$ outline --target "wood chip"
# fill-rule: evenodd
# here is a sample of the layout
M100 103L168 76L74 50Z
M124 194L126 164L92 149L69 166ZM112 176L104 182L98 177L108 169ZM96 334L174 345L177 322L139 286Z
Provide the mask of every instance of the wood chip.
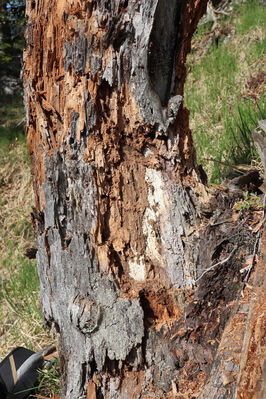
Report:
M89 381L87 389L87 399L96 399L96 386L93 381Z
M228 373L223 373L221 377L222 382L224 386L225 386L234 381L234 377L233 377L232 373L226 372Z
M50 360L51 358L58 357L58 352L56 351L50 354L45 356L44 359L46 360Z
M259 222L252 231L254 232L252 233L257 233L260 229L264 222L264 220L263 220Z

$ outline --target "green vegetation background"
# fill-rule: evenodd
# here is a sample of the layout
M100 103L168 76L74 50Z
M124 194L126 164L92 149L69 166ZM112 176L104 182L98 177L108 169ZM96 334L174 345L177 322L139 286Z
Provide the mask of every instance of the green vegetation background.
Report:
M249 164L258 161L257 155L251 137L251 130L256 128L258 120L266 118L264 85L265 85L265 37L266 7L258 0L248 0L245 2L235 6L229 17L223 16L218 20L216 27L211 23L199 26L192 43L192 51L187 60L187 68L188 74L185 89L185 102L190 111L190 125L192 129L198 162L207 172L210 182L215 183L220 183L232 169L229 165L240 164Z

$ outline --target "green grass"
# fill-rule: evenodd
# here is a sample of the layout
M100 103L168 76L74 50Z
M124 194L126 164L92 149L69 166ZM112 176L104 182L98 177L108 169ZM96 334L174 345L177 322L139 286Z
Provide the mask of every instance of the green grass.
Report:
M36 266L36 262L25 258L21 255L13 256L11 252L9 258L3 261L3 267L7 270L9 275L8 279L1 279L1 288L2 292L0 295L1 299L6 299L13 311L20 317L24 318L41 317L41 313L36 304L38 299L39 281Z
M260 26L265 26L266 22L266 7L261 4L258 0L248 0L245 4L237 5L235 7L235 12L238 14L239 18L236 24L237 31L239 34L243 34L247 32L254 27L254 21L256 21L256 24Z
M229 148L227 148L228 154L235 164L240 164L246 162L250 164L252 160L257 157L257 153L255 149L251 135L253 128L257 126L258 120L266 118L266 114L264 96L261 100L255 103L247 99L240 102L237 106L237 110L234 110L234 116L232 119L228 114L225 120L225 130L228 134L227 140L229 144Z
M258 98L256 89L248 91L251 79L256 77L263 69L264 65L263 58L265 50L265 7L254 0L236 7L230 18L223 17L219 22L221 35L218 43L213 37L213 43L205 55L198 54L203 51L208 39L211 35L211 24L200 26L193 39L194 44L191 54L188 58L187 65L188 75L185 87L185 101L190 111L190 118L194 141L197 153L198 164L202 164L208 175L211 182L218 183L226 176L230 169L218 162L230 164L250 163L258 157L251 139L251 130L257 127L257 120L266 118L265 107L265 97L262 91ZM223 33L226 29L231 31L229 38L223 37Z
M60 395L60 381L59 360L57 357L53 363L52 363L50 368L46 369L40 370L39 385L37 386L37 390L44 396L48 398L55 394Z
M25 143L25 130L23 121L24 117L24 111L23 100L22 96L9 96L0 94L0 150L7 152L9 149L9 145L17 140Z
M30 349L34 349L34 344L36 344L36 337L38 337L42 328L42 315L37 305L39 294L39 282L36 267L36 262L26 259L20 253L15 257L11 252L9 257L3 260L2 265L6 273L6 277L2 276L0 279L0 299L1 307L8 305L7 313L1 317L4 331L9 342L14 342L16 346L21 345L25 346Z
M39 351L51 344L52 340L48 332L44 327L41 312L39 308L39 280L37 271L36 260L30 260L24 256L25 249L36 246L34 238L30 215L31 207L34 203L29 155L26 144L26 139L23 122L24 114L23 102L21 97L1 96L0 101L0 333L1 361L14 347L23 346L35 351ZM41 390L47 382L48 373L45 378L40 378Z

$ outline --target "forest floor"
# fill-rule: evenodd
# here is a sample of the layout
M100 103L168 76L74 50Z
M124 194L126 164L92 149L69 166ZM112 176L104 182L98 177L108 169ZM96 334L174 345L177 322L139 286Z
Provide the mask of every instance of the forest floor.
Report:
M191 53L188 58L187 67L188 74L185 90L185 104L190 110L191 127L197 152L198 161L206 171L210 182L219 183L230 173L235 170L234 165L252 164L261 169L261 164L251 140L251 130L256 128L258 119L266 119L264 99L265 72L263 68L265 64L265 7L256 1L248 1L247 3L235 6L228 16L220 15L215 24L211 22L201 25L194 36ZM22 98L2 97L0 101L0 288L0 347L1 361L14 347L24 346L35 351L39 351L54 342L43 325L38 299L39 293L39 284L35 259L28 259L25 255L26 250L35 246L30 214L34 199L31 183L30 163L26 145L23 120L24 116ZM51 371L41 376L41 387L42 397L53 398L59 391L59 379L56 365ZM256 193L257 203L255 207L248 198L245 213L251 230L256 228L260 222L261 212L260 198ZM250 286L246 285L243 298L247 295Z

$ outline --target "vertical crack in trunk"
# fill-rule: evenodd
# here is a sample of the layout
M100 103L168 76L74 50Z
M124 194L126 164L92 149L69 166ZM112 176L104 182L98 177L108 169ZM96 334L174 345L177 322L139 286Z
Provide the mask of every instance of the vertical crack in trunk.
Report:
M166 5L165 0L159 0L156 8L153 25L148 46L148 71L152 86L160 98L162 106L166 106L170 97L171 91L173 89L174 69L174 64L178 43L181 38L179 33L181 13L182 1L178 0L169 0Z

